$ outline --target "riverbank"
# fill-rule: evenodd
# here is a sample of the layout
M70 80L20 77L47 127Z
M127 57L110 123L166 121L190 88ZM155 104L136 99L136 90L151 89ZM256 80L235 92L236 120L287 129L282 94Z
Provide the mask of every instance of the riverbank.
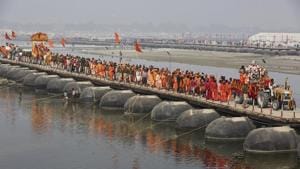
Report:
M159 49L144 49L143 53L137 53L133 50L128 49L122 50L123 58L137 58L154 61L161 61L182 63L198 65L205 66L210 66L219 67L239 69L241 65L248 65L252 60L256 60L260 64L266 67L269 71L282 73L295 74L300 75L300 56L273 56L257 54L247 53L232 53L228 52L206 51L193 50L177 49L167 49L161 48ZM93 49L89 48L88 50L82 50L81 53L84 54L107 55L119 56L120 49ZM170 55L165 51L169 51L171 55ZM263 63L263 59L264 59L266 63Z

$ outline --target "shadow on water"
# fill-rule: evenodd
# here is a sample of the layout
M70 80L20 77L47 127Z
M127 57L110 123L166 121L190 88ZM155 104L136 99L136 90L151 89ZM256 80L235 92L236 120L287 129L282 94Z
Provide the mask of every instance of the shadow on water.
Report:
M94 151L98 158L104 158L109 154L112 156L102 165L112 168L164 168L167 164L169 168L215 168L219 169L228 168L256 168L262 166L261 168L286 167L293 167L297 160L289 156L269 156L271 158L254 156L255 158L246 157L242 160L236 160L232 158L232 154L242 152L242 143L224 143L220 144L216 143L205 143L204 134L204 129L199 130L189 134L184 135L185 131L176 131L174 123L161 123L153 122L148 118L139 121L139 118L131 119L125 118L122 114L99 109L97 104L86 103L86 104L67 102L61 97L52 97L42 92L35 92L31 90L11 87L0 91L0 117L5 116L5 118L0 119L2 123L7 119L14 122L10 124L15 126L21 123L29 124L29 130L25 130L22 137L33 139L37 136L48 140L57 139L58 141L55 146L63 144L65 139L74 140L81 135L85 141L78 146L87 148L75 150L71 142L69 146L64 146L63 150L57 150L57 154L69 151L78 155L61 158L71 158L70 161L80 161L93 158L89 155L85 155L84 160L80 154L86 154L86 151ZM2 132L4 130L9 133L16 132L9 127L0 124ZM99 159L89 163L90 168L97 166ZM52 150L48 147L42 152L41 159L45 153L47 153ZM57 163L56 159L46 158L50 163ZM108 151L98 150L101 146L107 147ZM6 142L0 142L0 147L6 147ZM65 163L66 168L70 168L73 164ZM30 152L26 156L29 158L35 154ZM96 142L98 144L87 144L86 142ZM27 164L26 168L32 168L31 164ZM58 137L60 132L63 136ZM36 161L38 164L43 162Z

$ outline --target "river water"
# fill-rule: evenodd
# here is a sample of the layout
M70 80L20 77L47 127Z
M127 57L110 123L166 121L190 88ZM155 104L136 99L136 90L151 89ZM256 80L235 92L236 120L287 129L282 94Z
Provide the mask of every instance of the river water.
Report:
M257 168L258 161L263 162L262 168L268 167L272 168L296 166L297 162L295 155L285 156L274 156L233 158L233 154L242 154L242 142L234 143L205 143L202 130L189 134L185 134L185 131L179 131L174 129L174 124L170 123L154 123L147 119L140 121L125 118L122 113L102 111L95 105L89 104L67 103L59 96L55 96L33 91L33 89L22 89L13 86L0 89L0 168L7 169L91 169L99 168L108 169L156 169L165 168L196 169L213 168L219 169L226 168ZM271 159L266 160L267 157Z

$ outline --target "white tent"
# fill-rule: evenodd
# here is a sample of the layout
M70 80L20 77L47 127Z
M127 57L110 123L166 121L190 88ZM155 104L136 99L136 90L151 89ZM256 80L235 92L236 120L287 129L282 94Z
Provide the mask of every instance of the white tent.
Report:
M248 38L248 44L252 45L256 45L268 47L279 47L277 46L286 47L297 47L297 44L299 48L300 46L300 33L260 33L253 35Z

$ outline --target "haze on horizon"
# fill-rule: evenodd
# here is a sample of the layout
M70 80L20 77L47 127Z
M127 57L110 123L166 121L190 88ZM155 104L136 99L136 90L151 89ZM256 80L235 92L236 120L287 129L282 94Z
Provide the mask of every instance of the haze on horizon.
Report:
M116 0L109 1L101 0L8 0L1 0L0 13L0 21L23 23L34 23L77 24L88 23L117 25L120 24L145 23L158 25L164 23L182 24L188 27L195 27L206 26L215 24L233 27L256 27L264 29L274 29L289 30L291 29L300 31L300 0L206 0L190 0L186 1L180 0Z

